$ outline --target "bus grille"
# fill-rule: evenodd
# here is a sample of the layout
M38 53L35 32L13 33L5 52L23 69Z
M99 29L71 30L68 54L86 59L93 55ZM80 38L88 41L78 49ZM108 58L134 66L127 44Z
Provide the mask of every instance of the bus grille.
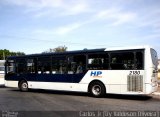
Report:
M133 92L143 91L143 76L141 75L128 75L127 78L127 87L128 91L135 91Z

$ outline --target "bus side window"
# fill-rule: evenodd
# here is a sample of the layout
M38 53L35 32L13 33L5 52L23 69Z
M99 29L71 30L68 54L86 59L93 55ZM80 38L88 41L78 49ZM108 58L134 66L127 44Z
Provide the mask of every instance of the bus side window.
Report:
M133 69L134 67L134 53L132 52L124 52L120 53L112 53L111 56L111 61L110 65L111 69L116 70L122 70Z
M6 67L7 65L7 69L5 70L7 70L7 74L12 74L16 72L15 68L16 66L15 65L15 61L13 60L7 60Z
M84 71L84 66L82 62L79 62L78 66L77 67L76 73L83 73Z
M35 73L35 63L34 59L27 59L27 72L30 73Z
M74 55L76 56L72 56L68 57L68 74L74 74L77 73L75 74L84 73L86 69L86 56L84 55Z
M72 74L76 73L76 71L77 63L72 61L68 61L68 74Z
M20 73L25 73L26 71L26 60L24 59L17 59L16 62L16 73L20 74L18 73L22 74Z
M61 59L60 61L59 59L59 73L62 74L66 74L67 72L67 64L65 59Z
M60 56L62 57L52 57L52 71L51 69L52 73L53 74L66 74L67 72L67 66L66 57L64 56Z
M39 57L38 59L37 66L38 70L38 74L50 74L51 72L51 57Z
M109 67L109 57L107 53L103 53L105 54L89 54L88 57L88 69L92 69L90 70L94 69L92 70L101 69L108 69Z
M77 74L82 73L84 73L86 70L86 55L78 55L74 57L74 61L77 63L76 66L76 72Z
M143 59L143 53L141 52L137 52L136 55L135 65L135 69L140 69L138 70L143 69L143 65L144 67L143 62L144 62Z
M59 69L59 65L58 60L56 57L53 57L52 60L52 74L58 74Z

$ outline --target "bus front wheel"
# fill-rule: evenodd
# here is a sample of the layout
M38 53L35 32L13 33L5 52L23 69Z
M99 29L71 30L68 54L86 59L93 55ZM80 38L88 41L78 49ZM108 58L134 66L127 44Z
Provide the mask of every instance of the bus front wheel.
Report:
M28 83L26 81L22 80L19 85L20 92L21 91L25 92L28 91Z
M96 81L96 82L91 83L89 87L89 91L92 96L97 97L101 97L105 95L106 91L105 90L105 86L100 82Z

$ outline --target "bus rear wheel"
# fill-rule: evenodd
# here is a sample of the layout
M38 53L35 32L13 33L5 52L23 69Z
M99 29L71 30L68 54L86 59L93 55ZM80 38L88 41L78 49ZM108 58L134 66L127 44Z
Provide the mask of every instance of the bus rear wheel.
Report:
M20 91L24 92L28 91L28 83L26 81L22 80L19 85L19 87Z
M105 95L106 91L104 85L100 82L96 82L98 81L91 83L91 85L89 87L89 91L92 96L95 97L100 98L98 97L103 97Z

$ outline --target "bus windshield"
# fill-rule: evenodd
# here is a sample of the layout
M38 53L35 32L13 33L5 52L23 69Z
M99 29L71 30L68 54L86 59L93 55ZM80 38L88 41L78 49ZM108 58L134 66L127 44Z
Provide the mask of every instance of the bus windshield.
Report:
M156 67L158 64L158 59L157 52L153 49L151 49L151 52L152 62Z

